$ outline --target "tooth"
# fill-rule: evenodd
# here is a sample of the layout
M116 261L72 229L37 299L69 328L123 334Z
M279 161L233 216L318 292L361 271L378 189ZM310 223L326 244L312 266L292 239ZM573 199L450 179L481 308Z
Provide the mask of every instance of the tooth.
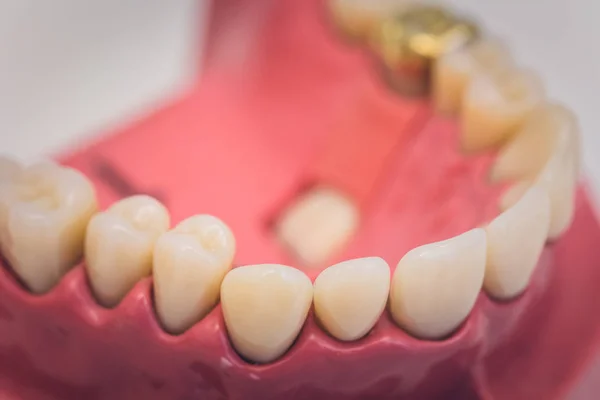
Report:
M310 280L302 271L287 266L272 264L263 264L235 268L227 274L221 286L221 301L223 313L229 336L236 350L244 357L254 362L268 363L282 356L292 344L302 328L312 302L313 288Z
M405 8L409 0L373 0L369 1L359 0L329 0L329 8L333 18L339 27L348 35L357 39L366 38L383 19Z
M143 277L150 275L152 268L152 253L157 238L168 229L170 221L169 213L161 203L152 197L141 195L136 195L119 201L106 210L95 215L88 224L85 246L86 265L92 289L99 303L107 307L112 307L118 304L131 288Z
M392 279L390 298L391 313L397 324L416 336L427 339L439 339L451 334L469 314L477 298L483 283L486 260L486 235L483 229L477 228L445 241L425 245L409 251L400 261Z
M0 154L0 183L8 182L12 181L16 179L19 173L21 173L23 169L21 165L16 161L6 156Z
M509 68L513 62L512 57L507 47L503 42L493 39L482 39L470 45L440 57L435 64L433 74L433 90L434 102L438 111L447 114L456 114L460 109L466 88L473 75L478 71L484 72L488 74L496 73Z
M225 275L231 268L235 253L235 238L229 227L217 218L210 215L198 215L185 220L172 230L160 236L155 245L153 270L154 284L154 292L158 316L167 330L172 333L181 333L205 316L218 302L221 283Z
M501 197L499 207L501 211L505 211L514 205L524 194L528 190L532 184L530 181L521 181L516 183L509 187L509 189L504 192Z
M0 189L0 241L3 253L15 272L32 292L40 294L49 291L71 267L79 261L82 255L86 224L97 208L95 191L89 180L78 171L51 163L45 162L25 168L10 183L2 185Z
M542 83L538 76L531 72L514 68L494 74L480 73L474 75L469 84L462 102L461 119L461 141L463 149L470 152L480 150L500 144L511 137L522 125L535 108L540 104L544 97L544 91Z
M491 179L495 181L525 179L531 179L537 176L542 170L556 147L565 146L563 137L574 130L574 117L568 109L558 104L545 103L538 107L527 120L523 127L500 151L496 159L490 175Z
M351 341L359 339L368 333L377 321L384 310L389 293L390 279L390 270L388 264L382 259L378 257L369 257L342 262L325 269L316 279L314 285L314 302L316 315L320 322L331 335L343 341Z
M359 212L357 207L351 200L334 189L318 188L309 192L296 201L284 214L276 226L276 233L280 241L288 248L307 266L321 265L342 249L348 242L358 228L359 218Z
M501 214L488 225L486 229L488 242L487 261L484 283L485 290L496 298L509 299L521 294L529 283L530 278L542 251L547 237L550 220L550 201L546 190L538 186L532 186L521 198L516 204Z

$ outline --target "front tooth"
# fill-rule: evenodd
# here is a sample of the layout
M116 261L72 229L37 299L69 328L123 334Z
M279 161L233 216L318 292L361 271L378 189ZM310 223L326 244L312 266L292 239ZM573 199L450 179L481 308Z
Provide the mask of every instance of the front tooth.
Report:
M496 298L505 299L513 298L523 292L528 284L543 248L547 237L550 221L550 201L546 190L538 186L533 186L526 192L516 204L501 214L488 225L486 229L488 242L487 263L484 281L485 290Z
M556 148L567 145L567 141L563 138L574 135L570 132L576 130L575 118L570 110L558 104L545 103L534 111L525 123L522 129L500 151L494 163L490 176L493 181L531 179L537 176L542 170Z
M276 226L276 232L279 239L301 262L307 266L321 265L341 250L354 234L358 228L359 216L358 208L353 201L334 189L324 188L316 188L298 199L282 216Z
M313 289L311 282L303 272L291 267L273 264L265 264L240 267L234 269L227 274L221 286L221 301L223 313L229 336L236 350L244 357L254 362L267 363L275 360L285 353L300 332L312 303Z
M217 218L209 215L198 215L185 220L172 230L164 234L157 240L154 250L153 272L155 301L158 315L166 329L172 333L181 333L205 316L218 302L220 288L223 278L231 267L235 253L235 238L229 227Z
M71 267L77 263L82 255L86 225L97 208L95 191L90 181L78 171L49 162L31 165L13 176L12 182L2 185L0 192L0 242L4 256L17 274L31 291L38 294L48 292Z
M342 262L325 269L316 279L314 285L314 302L316 315L320 322L331 335L343 341L350 341L359 339L368 333L377 321L384 309L389 294L390 278L390 272L388 264L382 259L378 257L370 257Z
M516 183L509 187L502 195L500 199L499 206L500 210L504 211L508 209L514 205L525 193L532 185L532 182L525 180Z
M464 150L471 152L497 145L510 138L522 125L535 108L540 104L544 97L544 91L542 83L537 75L529 71L512 68L502 72L492 74L484 73L475 74L469 84L462 104L461 117L461 143Z
M6 156L0 154L0 183L13 181L17 178L18 174L20 174L23 169L20 163L13 159Z
M507 46L503 42L493 39L483 39L453 52L444 55L438 59L434 66L433 75L433 92L434 102L438 111L447 114L456 114L460 109L465 90L472 77L478 70L490 74L499 72L508 68L512 65L513 61Z
M139 280L151 273L152 265L152 252L157 238L168 229L170 221L169 214L165 207L158 201L151 197L143 195L136 195L119 201L106 210L95 215L91 220L88 226L85 247L86 264L92 289L98 301L106 307L114 307Z
M397 324L416 336L427 339L440 339L452 333L468 315L473 307L483 283L486 260L486 235L483 229L477 228L447 240L422 246L409 251L400 261L393 276L390 294L390 305L392 315Z

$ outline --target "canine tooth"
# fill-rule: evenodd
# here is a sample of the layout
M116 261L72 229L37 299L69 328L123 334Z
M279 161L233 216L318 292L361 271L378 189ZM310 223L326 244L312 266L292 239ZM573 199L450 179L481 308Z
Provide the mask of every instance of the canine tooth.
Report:
M537 75L529 71L514 68L493 74L483 73L478 73L474 75L469 84L463 99L461 114L461 140L463 149L467 151L475 151L497 145L510 138L522 125L535 108L540 104L544 97L544 91L542 83Z
M172 230L160 236L155 245L153 269L155 301L158 315L166 329L173 333L183 332L207 314L218 302L221 283L225 275L231 268L235 253L235 237L227 225L219 219L210 215L198 215L187 219L179 224Z
M0 187L0 241L3 253L15 272L32 292L40 294L50 290L70 268L78 262L82 255L86 225L97 208L95 190L90 181L78 171L49 162L31 165L12 176L13 180Z
M422 246L409 251L400 261L392 279L390 298L391 313L397 324L416 336L428 339L439 339L453 332L468 315L473 307L483 283L486 260L486 234L483 229L477 228L450 239Z
M291 267L273 264L261 264L241 267L231 270L224 279L221 288L221 301L223 313L229 336L236 350L247 359L260 363L268 363L278 358L286 352L301 330L311 305L313 296L313 286L308 277L301 271Z
M568 145L568 136L573 135L571 132L575 131L574 117L569 109L557 104L546 103L536 109L527 120L522 128L501 150L495 160L490 176L493 181L525 179L533 179L541 172L555 150L559 147Z
M317 188L300 197L284 214L276 226L276 233L282 243L288 248L307 266L319 265L325 262L342 248L349 240L358 228L359 218L359 212L357 206L348 198L334 189L322 188Z
M98 301L106 307L112 307L118 304L131 288L143 277L150 275L152 268L152 253L157 238L168 229L170 222L169 212L159 201L149 196L143 195L137 195L120 200L104 211L93 216L88 225L85 246L86 265L92 289Z
M23 168L18 162L13 159L3 155L0 155L0 183L12 181L17 178L18 174L22 172Z
M509 68L513 62L512 57L507 47L504 43L494 39L483 39L456 51L446 54L439 58L434 67L433 76L433 94L436 107L440 112L447 114L456 114L460 109L466 88L471 78L478 70L490 74Z
M550 201L546 190L538 186L532 186L521 198L516 204L501 214L488 225L486 229L488 244L486 273L485 271L484 286L486 291L496 298L507 299L517 296L525 290L542 251L547 237L550 221Z
M316 315L327 331L333 336L344 341L356 340L366 335L375 324L383 311L389 294L390 278L390 270L388 264L382 259L378 257L369 257L341 262L326 269L316 278L314 285L314 302Z

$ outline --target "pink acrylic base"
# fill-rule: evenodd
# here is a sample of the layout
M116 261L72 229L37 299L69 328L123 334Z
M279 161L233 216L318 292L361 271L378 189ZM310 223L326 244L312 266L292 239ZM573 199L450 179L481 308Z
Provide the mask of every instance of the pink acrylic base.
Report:
M150 193L164 200L176 223L196 213L212 213L224 219L236 233L239 248L235 264L278 262L299 266L277 241L270 230L274 219L300 189L315 183L329 183L349 192L361 205L364 217L362 230L345 252L334 258L382 255L393 267L407 250L423 243L443 239L486 222L497 213L495 202L500 188L487 186L484 178L492 156L465 157L457 152L456 124L433 116L426 102L402 100L385 89L364 51L344 43L328 28L318 1L250 2L216 1L206 73L198 87L180 102L100 142L60 158L85 173L95 182L102 208L127 194ZM438 342L417 340L396 327L386 312L369 335L355 343L340 343L324 333L311 314L296 343L284 357L270 365L252 365L241 359L228 342L220 306L180 337L163 332L153 312L151 278L141 281L113 311L98 306L90 293L82 264L69 273L50 294L33 297L17 283L6 264L0 271L0 398L25 400L132 399L398 399L559 399L579 374L598 344L600 319L593 317L600 304L600 230L583 189L578 192L576 221L560 241L548 245L527 291L513 302L497 303L482 293L471 315L454 335ZM245 19L226 18L233 6L244 7ZM244 42L239 51L225 51L227 42ZM343 135L370 146L356 146ZM313 278L323 266L306 272Z

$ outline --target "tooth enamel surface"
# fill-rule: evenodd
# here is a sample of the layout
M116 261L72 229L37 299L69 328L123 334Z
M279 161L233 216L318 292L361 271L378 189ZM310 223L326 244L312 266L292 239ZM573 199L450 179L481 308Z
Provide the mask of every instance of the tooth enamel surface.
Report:
M320 322L331 335L343 341L357 340L367 334L378 320L385 307L389 293L390 279L390 268L384 260L378 257L370 257L342 262L326 269L316 278L314 285L314 301L316 315Z
M276 226L276 233L280 241L306 266L313 266L323 264L343 248L357 230L359 222L359 211L357 207L351 200L335 190L326 188L317 188L300 197L284 214Z
M501 211L505 211L514 205L524 194L529 188L533 184L529 181L521 181L516 183L511 186L505 191L501 197L499 207Z
M510 299L522 293L527 286L544 246L548 232L550 220L550 202L546 190L538 186L532 186L516 204L501 214L489 224L486 229L488 244L487 263L484 281L484 286L487 292L494 297L501 299Z
M97 208L95 191L90 181L78 171L51 163L45 162L25 168L9 182L0 186L0 243L4 255L15 272L32 292L40 294L49 291L71 267L79 261L82 255L86 225Z
M205 316L218 302L221 283L225 275L231 268L235 253L235 238L228 226L217 218L209 215L198 215L185 220L172 230L160 236L155 245L153 269L155 301L158 315L164 326L170 333L181 333Z
M359 38L363 38L369 34L379 21L388 16L405 8L408 2L407 0L375 0L371 1L357 0L329 0L329 8L334 18L341 28L349 35Z
M459 326L472 310L483 283L486 260L486 235L483 229L477 228L450 239L422 246L409 251L400 261L393 276L390 295L390 305L392 315L397 324L415 336L427 339L440 339L450 334Z
M287 266L271 264L265 264L240 267L234 269L227 274L221 286L221 301L223 313L229 336L235 349L244 357L254 362L268 363L282 356L292 344L302 328L313 299L313 287L311 282L302 271Z
M467 151L476 151L500 144L515 134L533 111L542 102L544 95L543 86L540 79L532 72L516 69L511 69L494 74L479 73L474 75L469 84L462 104L461 117L461 140L463 149Z
M562 138L569 136L576 129L572 112L559 104L544 103L534 111L513 139L502 148L497 157L491 172L492 181L527 179L535 178L542 170L555 150L562 146L567 146L568 141Z
M498 40L490 39L482 39L457 51L449 53L439 58L434 67L433 76L433 90L434 102L438 111L447 114L455 114L460 110L466 87L474 74L478 71L490 74L507 69L512 65L513 61L507 46Z
M152 256L155 243L158 237L169 228L170 220L169 214L165 207L158 201L151 197L143 195L136 195L119 201L106 210L95 215L91 220L87 229L85 248L86 264L91 286L99 303L107 307L112 307L118 304L131 288L143 277L150 275L152 268Z
M4 155L0 155L0 183L13 181L23 169L21 165L16 161Z

